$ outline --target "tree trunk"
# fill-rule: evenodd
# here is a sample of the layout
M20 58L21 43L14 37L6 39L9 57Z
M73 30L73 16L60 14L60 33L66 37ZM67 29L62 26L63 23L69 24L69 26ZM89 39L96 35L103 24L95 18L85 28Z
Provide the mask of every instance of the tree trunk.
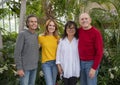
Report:
M19 28L19 32L23 30L24 29L24 25L25 21L24 22L26 11L26 0L21 0L21 4L20 15Z

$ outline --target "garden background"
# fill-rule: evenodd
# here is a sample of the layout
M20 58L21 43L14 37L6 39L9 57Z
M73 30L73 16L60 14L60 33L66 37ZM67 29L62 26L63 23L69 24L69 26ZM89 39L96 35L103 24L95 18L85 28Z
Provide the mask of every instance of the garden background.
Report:
M0 85L19 85L19 78L16 74L16 70L14 62L14 56L13 58L15 44L17 35L24 27L25 29L25 20L26 16L30 14L36 14L39 20L39 28L37 31L38 34L42 33L44 30L45 21L49 18L52 18L56 20L58 24L59 31L59 35L63 34L64 25L68 20L72 20L74 21L79 25L78 18L79 20L79 14L83 12L89 12L89 13L92 18L92 25L96 26L101 32L103 37L104 43L104 53L103 57L99 71L98 80L98 85L119 85L120 83L120 0L1 0L0 5ZM39 66L37 74L36 83L36 85L45 85L44 78L44 76L41 70L41 64L39 60ZM57 84L62 85L62 81L61 81L58 76L57 80ZM78 85L79 85L79 79L78 81ZM14 21L14 26L13 24ZM41 59L41 54L40 57Z

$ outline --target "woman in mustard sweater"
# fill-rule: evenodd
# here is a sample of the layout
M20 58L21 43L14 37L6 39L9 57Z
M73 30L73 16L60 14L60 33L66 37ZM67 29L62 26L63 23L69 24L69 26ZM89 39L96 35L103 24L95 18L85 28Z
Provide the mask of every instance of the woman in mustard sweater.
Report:
M58 38L57 26L56 22L52 19L50 19L46 21L45 29L45 33L44 31L43 35L39 35L38 39L39 41L39 43L42 48L42 68L45 78L46 85L55 85L56 81L57 73L58 73L56 63L55 65L56 56L56 52L58 44L59 36Z

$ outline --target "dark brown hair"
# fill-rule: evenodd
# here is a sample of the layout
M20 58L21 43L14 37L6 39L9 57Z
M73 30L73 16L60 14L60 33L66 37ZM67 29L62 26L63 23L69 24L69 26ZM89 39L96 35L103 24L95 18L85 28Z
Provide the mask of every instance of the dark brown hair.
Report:
M78 33L77 24L73 21L68 21L65 25L65 27L62 39L63 39L68 36L67 32L65 31L73 25L75 27L75 31L76 31L74 35L75 38L78 39Z

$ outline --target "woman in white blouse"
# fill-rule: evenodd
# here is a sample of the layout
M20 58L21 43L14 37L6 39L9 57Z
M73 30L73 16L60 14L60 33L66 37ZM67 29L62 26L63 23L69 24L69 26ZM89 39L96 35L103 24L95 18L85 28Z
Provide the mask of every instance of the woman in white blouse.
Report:
M58 69L60 75L63 74L63 77L64 85L76 85L77 81L77 79L80 75L80 61L78 51L78 38L77 27L76 23L72 21L68 21L65 26L64 33L62 39L60 41L57 49L56 62Z

